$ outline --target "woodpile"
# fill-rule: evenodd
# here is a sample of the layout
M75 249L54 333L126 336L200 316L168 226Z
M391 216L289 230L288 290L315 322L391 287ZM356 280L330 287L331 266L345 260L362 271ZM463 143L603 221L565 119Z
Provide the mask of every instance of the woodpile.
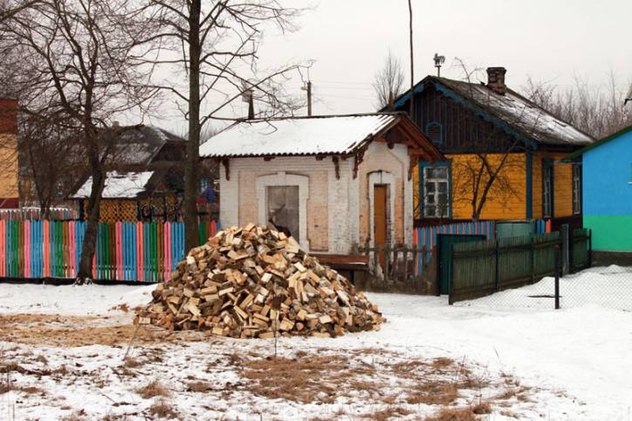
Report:
M271 338L277 335L281 336L298 335L324 337L335 337L350 332L378 329L383 319L376 306L369 302L362 292L356 292L350 282L330 268L320 264L317 259L304 252L293 238L274 230L251 224L242 228L233 227L218 233L205 244L190 251L184 260L179 263L170 281L159 284L153 293L153 301L138 313L137 323L158 325L171 330L211 330L213 334L238 338Z

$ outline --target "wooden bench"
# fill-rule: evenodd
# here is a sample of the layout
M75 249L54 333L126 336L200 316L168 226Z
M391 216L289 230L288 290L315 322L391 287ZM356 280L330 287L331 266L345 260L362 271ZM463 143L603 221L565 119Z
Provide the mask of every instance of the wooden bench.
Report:
M355 272L368 272L369 268L369 255L351 255L329 254L310 253L310 255L316 257L321 263L330 267L344 275L343 271L349 274L349 278L353 283L355 280Z

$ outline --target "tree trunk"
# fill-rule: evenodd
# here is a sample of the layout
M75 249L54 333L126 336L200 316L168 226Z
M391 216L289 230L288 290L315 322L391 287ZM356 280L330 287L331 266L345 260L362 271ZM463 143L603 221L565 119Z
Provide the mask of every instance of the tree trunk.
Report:
M100 205L101 197L105 182L105 177L98 165L94 165L92 171L92 176L93 184L91 194L88 201L87 218L87 227L82 245L81 257L77 282L82 284L92 277L92 266L93 258L95 253L98 227L100 212Z
M199 168L200 120L200 56L201 52L200 35L201 0L193 0L190 7L189 24L189 125L185 171L185 185L183 209L185 228L185 246L187 251L199 245L197 211L197 202L199 179Z

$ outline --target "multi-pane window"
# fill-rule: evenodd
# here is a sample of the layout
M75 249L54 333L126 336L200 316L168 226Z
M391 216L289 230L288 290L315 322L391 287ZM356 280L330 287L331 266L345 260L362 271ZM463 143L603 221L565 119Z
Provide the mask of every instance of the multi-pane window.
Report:
M449 217L449 167L424 167L424 217L432 218Z
M573 168L572 187L573 212L573 214L577 214L581 213L581 167L579 164L575 164L571 167Z
M553 174L553 166L550 164L545 164L543 168L543 194L542 198L543 210L543 215L545 218L549 218L553 216L552 208Z

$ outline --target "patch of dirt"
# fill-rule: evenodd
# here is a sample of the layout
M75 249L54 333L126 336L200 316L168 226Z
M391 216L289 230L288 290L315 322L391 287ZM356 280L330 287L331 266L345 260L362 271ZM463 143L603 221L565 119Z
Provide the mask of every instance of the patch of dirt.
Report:
M172 332L151 326L143 326L139 328L131 323L121 323L121 319L111 319L107 316L69 316L26 314L17 314L13 315L0 315L0 341L37 345L72 347L95 345L118 346L128 345L134 336L134 344L185 341L199 341L204 339L204 334L197 332L176 335Z

